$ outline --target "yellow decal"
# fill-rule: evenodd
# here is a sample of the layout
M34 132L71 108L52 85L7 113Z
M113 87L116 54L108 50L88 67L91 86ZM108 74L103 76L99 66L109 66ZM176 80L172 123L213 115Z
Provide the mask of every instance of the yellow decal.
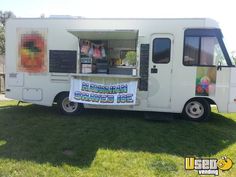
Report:
M233 165L233 163L231 159L225 156L223 157L221 158L223 159L218 160L217 165L220 170L225 171L231 169Z

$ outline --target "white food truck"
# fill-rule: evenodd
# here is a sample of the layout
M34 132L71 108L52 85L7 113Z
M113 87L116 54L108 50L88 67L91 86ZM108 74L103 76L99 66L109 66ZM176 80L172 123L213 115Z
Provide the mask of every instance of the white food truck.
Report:
M52 19L48 18L36 19L23 19L17 18L8 20L6 24L6 97L18 100L41 105L50 106L57 102L60 112L67 114L73 114L86 108L146 111L181 113L189 119L198 121L208 119L210 111L210 104L216 104L219 112L236 112L236 68L225 47L222 34L216 22L210 19L91 19L84 18L70 19Z

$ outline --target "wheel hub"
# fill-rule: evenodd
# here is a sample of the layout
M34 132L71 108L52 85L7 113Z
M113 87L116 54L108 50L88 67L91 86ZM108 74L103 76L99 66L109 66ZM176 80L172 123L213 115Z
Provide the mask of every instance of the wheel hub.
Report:
M63 100L62 105L63 108L66 112L71 113L75 111L75 109L76 111L78 107L78 103L71 102L68 97Z
M202 104L196 101L195 101L188 103L188 105L186 107L186 112L189 117L194 118L196 119L201 117L204 113L204 108Z

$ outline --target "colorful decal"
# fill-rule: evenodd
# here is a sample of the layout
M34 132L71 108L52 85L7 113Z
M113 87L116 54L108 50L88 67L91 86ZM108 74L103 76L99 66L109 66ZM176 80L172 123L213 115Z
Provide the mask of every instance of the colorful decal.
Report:
M215 94L216 75L216 68L214 67L197 67L196 80L196 85L195 94L198 96L214 96Z
M194 170L198 171L198 175L202 175L204 176L206 175L219 176L221 171L224 173L225 172L231 170L231 167L232 169L234 163L233 162L230 158L226 156L222 156L222 157L218 159L213 157L214 158L204 157L197 157L191 156L193 157L186 157L184 161L185 166L185 170L191 171Z
M44 29L30 29L24 30L26 29L22 29L18 30L18 42L19 40L18 47L18 70L20 71L32 73L41 73L46 71L47 67L47 31Z
M78 102L87 104L106 105L134 105L136 100L137 82L138 81L133 81L121 83L107 84L102 84L83 80L71 78L71 86L69 99L74 102Z

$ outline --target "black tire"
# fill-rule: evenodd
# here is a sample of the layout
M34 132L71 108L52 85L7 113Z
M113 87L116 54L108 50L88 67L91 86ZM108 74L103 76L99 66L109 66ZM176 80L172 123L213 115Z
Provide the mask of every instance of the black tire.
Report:
M201 121L206 120L210 118L209 116L211 111L210 105L205 99L201 98L196 98L189 100L185 105L182 114L184 117L185 118L192 121Z
M69 99L69 93L63 93L61 94L60 94L58 98L57 103L59 110L60 113L66 115L74 115L82 111L83 109L83 105L79 103L71 102Z

